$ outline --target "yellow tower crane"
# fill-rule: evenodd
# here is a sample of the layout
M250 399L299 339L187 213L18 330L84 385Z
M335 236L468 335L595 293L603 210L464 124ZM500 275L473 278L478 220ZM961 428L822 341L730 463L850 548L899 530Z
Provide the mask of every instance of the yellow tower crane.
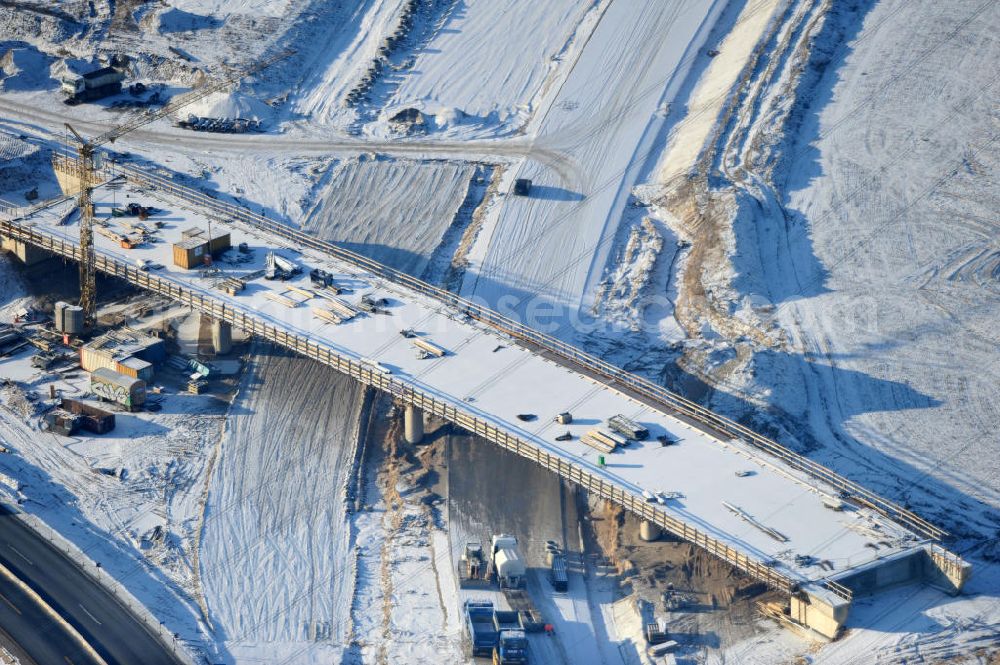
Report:
M111 143L120 137L141 127L167 116L264 68L293 54L294 50L287 50L219 80L207 84L175 98L158 110L150 110L136 114L120 125L88 140L67 123L66 127L78 142L76 160L65 169L76 178L80 188L78 205L81 213L80 230L80 306L83 310L85 321L88 326L94 324L96 317L96 259L93 238L94 209L91 196L93 188L99 181L99 155L96 151L100 146Z

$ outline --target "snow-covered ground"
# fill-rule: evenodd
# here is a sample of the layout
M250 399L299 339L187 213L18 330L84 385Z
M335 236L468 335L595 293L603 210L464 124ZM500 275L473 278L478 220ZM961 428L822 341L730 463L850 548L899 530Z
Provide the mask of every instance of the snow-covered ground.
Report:
M433 117L435 126L451 135L470 133L464 125L472 125L473 132L515 131L530 119L535 111L532 102L552 84L562 70L563 59L573 59L606 3L575 0L558 0L554 2L512 2L493 0L464 0L457 2L425 48L418 50L402 71L394 75L384 84L390 92L385 106L389 115L403 108L416 108Z
M0 442L11 452L0 456L0 473L14 481L3 486L5 501L22 500L21 508L54 529L120 583L185 642L200 648L208 634L194 600L199 594L196 569L198 527L209 456L224 422L225 404L210 396L164 395L160 413L116 414L117 427L110 433L98 436L83 433L67 438L44 431L34 402L24 401L27 390L45 396L52 384L62 396L77 398L89 393L87 376L59 376L30 367L31 353L24 352L0 361L0 376L14 379L18 384L4 388L0 397ZM0 284L10 283L6 265L0 265ZM162 530L162 537L153 536L156 529Z
M540 301L556 305L554 334L572 340L576 333L571 324L589 312L585 295L593 292L602 276L611 242L614 238L634 184L659 153L666 108L707 35L723 3L707 0L683 3L613 3L607 8L563 83L540 106L533 144L566 156L568 164L551 166L530 161L510 170L505 190L512 189L514 177L531 179L534 187L527 198L507 194L501 209L487 220L472 253L463 292L522 319Z
M909 506L955 534L954 546L974 563L974 577L965 596L952 600L932 591L909 589L857 606L846 638L814 655L814 663L897 662L968 657L978 647L997 649L1000 630L996 535L1000 520L1000 472L996 466L1000 420L997 246L1000 192L997 186L997 84L995 68L985 65L1000 58L1000 9L994 2L905 2L887 0L854 5L802 3L800 8L824 19L811 26L811 61L801 62L803 49L759 70L759 91L750 97L712 165L721 170L720 197L733 190L727 246L729 265L702 272L701 279L720 310L765 333L776 321L787 342L771 348L713 326L738 359L713 381L711 364L703 376L718 386L714 406L778 431L824 463ZM772 657L764 645L752 647L761 663Z
M245 662L258 658L277 662L300 650L303 643L316 642L310 662L325 662L341 656L348 628L341 619L348 616L354 587L353 552L345 518L348 484L353 472L361 392L356 384L307 359L290 357L281 351L260 344L230 412L211 472L199 553L200 574L212 628L228 662Z
M506 3L469 0L427 2L377 78L370 96L354 106L345 101L399 25L402 0L351 3L177 0L159 5L104 2L45 4L27 0L0 6L0 104L3 130L59 139L66 118L90 136L122 118L99 104L64 107L55 88L62 72L92 69L96 53L119 49L138 56L130 76L177 92L210 75L292 45L298 52L239 88L188 110L200 114L257 113L267 121L264 135L197 134L158 123L116 144L264 212L418 275L452 259L455 220L476 161L504 162L503 193L521 176L536 182L531 198L502 194L490 201L466 271L465 292L521 316L534 295L563 308L552 329L653 377L681 350L683 368L715 388L712 406L758 424L815 458L944 524L977 567L968 595L952 600L928 590L905 589L872 603L858 602L846 638L815 653L791 636L765 633L724 653L729 661L769 663L803 656L816 663L893 662L950 657L997 646L996 530L1000 527L998 348L996 125L997 4L986 0L865 0L855 3L796 0ZM193 643L206 644L196 607L199 589L189 554L220 416L169 398L179 413L144 414L138 440L52 446L13 417L0 430L17 454L0 460L28 480L26 505L118 574L152 610ZM395 509L372 479L372 511L345 518L363 548L349 617L359 639L345 659L411 661L437 651L454 660L454 600L392 604L384 624L383 546L398 545L399 567L388 566L395 588L407 591L440 553L441 532L421 524L422 509L405 502ZM250 592L223 574L207 598L222 658L266 655L234 608ZM659 195L693 171L715 192L696 200L722 226L707 261L692 261L700 227ZM284 615L256 623L292 662L338 653L337 635L312 641L293 624L311 620L303 606L288 602ZM580 641L552 662L588 662L597 624L592 609L556 598L559 622ZM22 206L45 150L3 161L9 144L0 140L0 199ZM179 450L149 429L155 425L183 432L188 446L166 499L135 495ZM294 595L302 569L275 556L261 559L276 575L253 605L272 608ZM178 547L139 566L134 541L155 520L170 529ZM265 417L243 413L247 428L227 432L229 447L248 455L276 449L274 437L250 435ZM434 632L435 639L408 652L376 649L386 627ZM428 135L402 136L385 122L390 113L410 105L429 112ZM0 319L8 319L30 301L0 259ZM89 468L116 464L141 448L138 471L118 486ZM277 520L293 501L333 489L313 480L260 515ZM577 337L570 322L595 314L618 328L602 336ZM298 539L261 547L301 545L322 563L336 545L310 541ZM0 371L35 383L24 358L0 362ZM242 478L214 469L215 492L238 492ZM338 618L345 607L340 592L312 600ZM334 431L346 431L355 413L336 403ZM260 533L243 521L232 530L249 546ZM710 312L700 308L690 277L697 271ZM272 378L270 400L297 384ZM387 536L392 515L413 529ZM39 179L42 198L54 193L51 176ZM311 453L343 472L317 444ZM249 386L237 403L257 399Z

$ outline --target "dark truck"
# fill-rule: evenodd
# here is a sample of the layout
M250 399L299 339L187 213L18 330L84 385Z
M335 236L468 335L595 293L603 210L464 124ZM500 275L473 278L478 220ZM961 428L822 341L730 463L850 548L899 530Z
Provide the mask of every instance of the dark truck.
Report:
M466 627L471 644L471 655L491 657L499 642L499 633L494 624L494 607L492 602L480 600L467 600L464 605Z
M526 634L522 627L519 613L515 611L495 611L494 616L494 626L498 635L498 643L493 652L493 665L526 665L528 661L528 651Z
M78 76L68 76L62 79L61 86L63 93L67 95L64 103L71 104L77 104L84 101L90 101L120 93L124 74L114 67L106 67Z

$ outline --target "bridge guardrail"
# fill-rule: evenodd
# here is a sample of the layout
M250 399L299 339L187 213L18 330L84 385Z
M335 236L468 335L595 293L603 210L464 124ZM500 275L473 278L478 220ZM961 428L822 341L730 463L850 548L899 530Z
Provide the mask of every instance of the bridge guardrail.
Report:
M178 301L213 318L227 322L245 331L320 362L399 399L457 424L465 429L542 466L604 498L611 500L636 515L652 522L681 538L698 546L772 588L791 594L798 584L791 577L661 511L634 494L581 467L510 434L470 413L431 396L363 364L340 355L331 349L294 334L238 309L106 256L97 254L97 269ZM80 251L78 245L41 231L6 221L0 221L0 233L14 237L70 259L80 260Z
M137 183L159 188L230 221L238 221L279 236L296 244L319 251L354 267L433 298L525 343L536 345L579 367L602 376L614 386L632 391L671 411L689 417L719 432L740 440L783 461L791 467L837 488L844 497L869 508L930 539L939 540L948 533L912 512L872 492L825 467L726 417L711 411L669 390L584 352L576 347L507 318L488 308L333 244L316 238L286 224L265 217L240 206L225 202L156 174L125 164L120 171ZM64 168L71 171L73 160L64 158Z

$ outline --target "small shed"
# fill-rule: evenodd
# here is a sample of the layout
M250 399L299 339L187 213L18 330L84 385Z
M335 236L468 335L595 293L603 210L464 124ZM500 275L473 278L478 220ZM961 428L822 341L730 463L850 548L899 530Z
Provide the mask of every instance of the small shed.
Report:
M514 194L518 196L529 196L532 186L532 181L529 179L516 179L514 189Z
M153 365L146 361L136 357L128 357L118 363L116 370L122 374L148 382L152 380L154 371Z
M174 264L185 269L190 269L201 266L205 264L205 256L208 250L208 242L202 238L198 236L182 240L173 245L173 256Z

